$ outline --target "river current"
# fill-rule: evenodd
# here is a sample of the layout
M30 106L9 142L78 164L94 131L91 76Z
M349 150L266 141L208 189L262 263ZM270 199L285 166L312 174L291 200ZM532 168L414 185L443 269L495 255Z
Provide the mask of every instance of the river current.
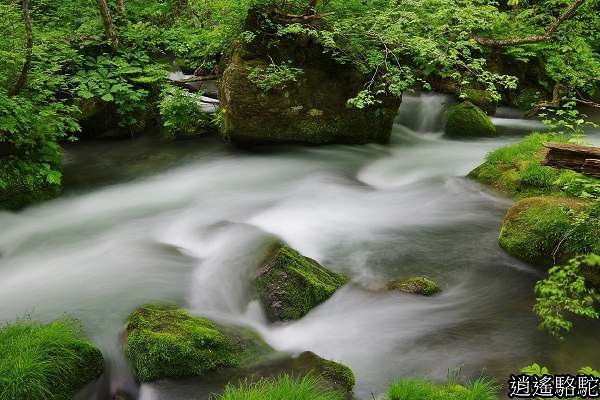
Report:
M449 370L460 368L465 378L485 373L504 383L508 375L533 362L545 363L554 372L571 372L600 360L599 324L582 322L565 343L559 343L538 330L533 310L533 287L541 272L505 254L496 240L503 215L513 202L464 177L483 160L487 152L514 141L540 124L520 119L509 110L500 110L495 119L503 134L494 139L450 140L443 138L443 110L449 99L435 94L405 98L389 145L270 148L249 152L234 149L210 138L194 142L164 144L148 138L119 143L83 143L67 147L65 172L66 192L61 198L16 213L0 213L0 322L27 315L45 322L68 314L80 319L88 336L103 349L108 367L104 390L84 396L100 399L121 387L137 393L141 400L205 398L196 387L195 397L146 384L137 392L122 355L120 337L128 314L142 303L169 300L221 323L251 326L275 349L292 353L308 350L350 366L357 376L356 397L366 400L379 395L396 376L424 376L443 381ZM281 325L269 325L252 295L250 278L267 242L277 237L333 270L350 275L351 283L299 321ZM431 298L378 291L389 279L425 274L440 283L443 293Z

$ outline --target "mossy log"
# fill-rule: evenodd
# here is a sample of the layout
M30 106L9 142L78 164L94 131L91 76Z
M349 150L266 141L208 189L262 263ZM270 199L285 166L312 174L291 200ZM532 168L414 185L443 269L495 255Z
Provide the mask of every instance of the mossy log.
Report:
M600 178L600 147L587 146L565 143L547 143L544 145L548 150L543 165L559 168L570 169L594 177Z

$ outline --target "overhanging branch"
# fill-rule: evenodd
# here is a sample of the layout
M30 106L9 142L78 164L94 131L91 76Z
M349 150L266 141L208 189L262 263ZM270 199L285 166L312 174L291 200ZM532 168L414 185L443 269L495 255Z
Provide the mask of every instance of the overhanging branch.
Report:
M547 27L543 34L515 38L497 39L475 35L473 37L479 44L490 47L501 47L537 43L547 41L553 36L555 32L563 22L571 18L585 1L586 0L575 0L554 22Z

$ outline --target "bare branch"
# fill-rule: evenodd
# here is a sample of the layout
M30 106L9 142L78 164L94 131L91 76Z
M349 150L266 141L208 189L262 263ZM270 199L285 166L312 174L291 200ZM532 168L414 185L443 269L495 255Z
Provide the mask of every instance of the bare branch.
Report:
M492 47L502 47L536 43L549 40L562 23L572 17L580 6L584 4L585 0L575 0L553 23L548 26L543 34L516 38L497 39L485 37L481 37L477 35L473 35L473 38L481 45Z

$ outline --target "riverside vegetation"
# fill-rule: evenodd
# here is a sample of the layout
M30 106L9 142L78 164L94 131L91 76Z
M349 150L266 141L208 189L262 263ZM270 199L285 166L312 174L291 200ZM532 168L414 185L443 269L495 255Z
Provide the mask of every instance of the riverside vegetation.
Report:
M518 200L508 213L498 239L501 246L517 258L548 269L548 276L537 284L535 309L543 328L562 338L572 327L573 314L597 319L600 296L600 185L598 179L542 165L544 143L582 141L584 120L577 111L578 104L598 105L600 66L600 6L598 0L507 2L456 0L334 0L324 1L228 0L74 1L26 0L0 3L0 209L16 210L59 195L62 187L62 144L68 141L122 139L157 131L166 140L189 138L217 129L224 140L240 146L277 143L311 144L387 142L402 94L415 89L450 93L460 102L448 111L447 137L477 137L498 135L489 117L499 104L515 106L547 120L551 133L533 133L520 142L494 151L469 176ZM134 310L127 322L123 348L139 381L200 376L217 371L244 370L274 352L252 331L222 326L172 305L150 304ZM103 373L102 352L84 338L83 330L75 320L64 319L42 324L24 319L0 327L0 399L67 399ZM282 244L258 269L254 282L257 296L271 321L299 320L350 280ZM228 385L219 399L331 399L350 398L355 378L349 367L309 354L302 354L303 376L289 374ZM501 389L485 377L461 384L454 376L445 385L405 378L391 384L386 397L391 400L430 399L495 399ZM199 107L202 95L166 78L173 65L201 81L218 79L221 110L209 115ZM402 278L389 282L387 289L431 296L441 289L426 277ZM531 366L523 372L542 375L547 369Z

